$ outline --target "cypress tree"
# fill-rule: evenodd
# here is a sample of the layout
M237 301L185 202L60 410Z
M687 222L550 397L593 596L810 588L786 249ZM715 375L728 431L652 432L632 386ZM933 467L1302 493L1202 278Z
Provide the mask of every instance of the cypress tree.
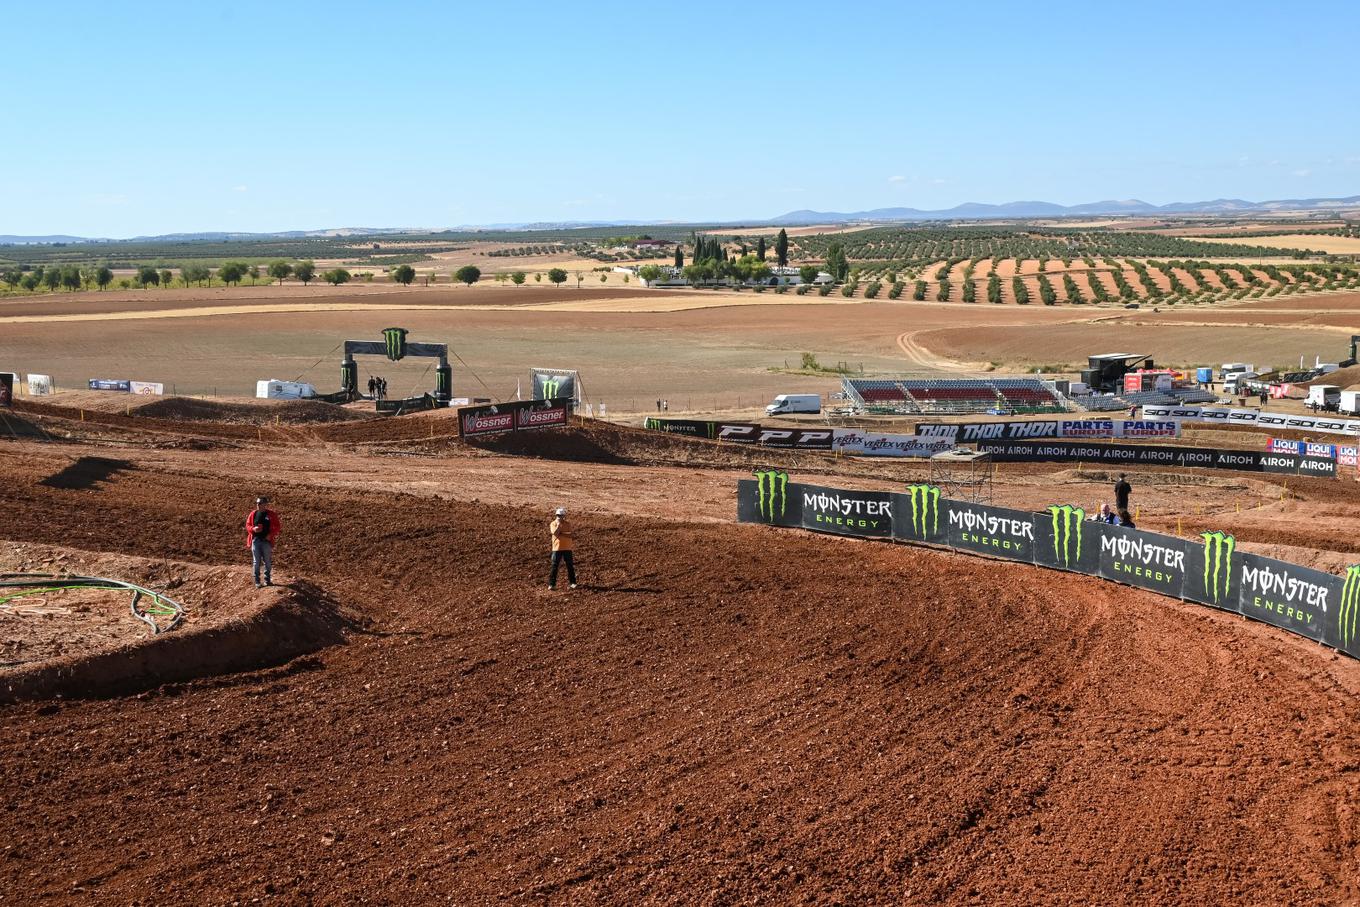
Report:
M788 263L788 236L786 230L781 228L776 239L775 247L777 263L780 268L786 267Z
M683 268L684 264L684 248L683 243L677 243L674 254L674 266L677 268Z
M766 243L763 235L758 238L756 252L757 259L762 262L766 260Z

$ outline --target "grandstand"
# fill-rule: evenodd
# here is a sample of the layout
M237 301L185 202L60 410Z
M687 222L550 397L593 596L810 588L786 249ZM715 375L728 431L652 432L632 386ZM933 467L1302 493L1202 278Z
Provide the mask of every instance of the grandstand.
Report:
M1039 380L1023 378L967 379L858 379L844 378L842 383L845 394L861 412L888 414L931 414L936 415L992 412L1008 414L1065 412L1066 407L1056 394Z

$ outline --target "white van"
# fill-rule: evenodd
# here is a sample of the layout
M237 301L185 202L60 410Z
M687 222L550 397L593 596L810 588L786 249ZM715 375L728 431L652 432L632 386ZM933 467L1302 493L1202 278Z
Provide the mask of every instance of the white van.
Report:
M764 409L767 416L794 413L820 413L821 409L820 395L814 394L780 394L775 397L773 402Z
M1333 385L1314 385L1309 387L1306 401L1308 405L1324 408L1330 405L1340 404L1341 387Z

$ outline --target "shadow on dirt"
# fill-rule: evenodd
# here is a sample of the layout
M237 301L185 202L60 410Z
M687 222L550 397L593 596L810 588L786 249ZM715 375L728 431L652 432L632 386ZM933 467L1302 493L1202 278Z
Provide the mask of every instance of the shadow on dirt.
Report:
M81 457L62 470L42 480L39 484L48 487L69 490L87 490L106 482L122 472L130 471L135 468L131 462L101 457Z

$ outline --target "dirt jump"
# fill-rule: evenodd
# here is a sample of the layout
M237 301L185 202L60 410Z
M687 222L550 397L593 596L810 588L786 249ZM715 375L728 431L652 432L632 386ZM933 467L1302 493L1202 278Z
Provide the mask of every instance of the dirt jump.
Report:
M54 408L14 413L38 430L0 439L1 566L113 568L178 588L192 615L183 640L96 636L53 673L50 658L0 671L49 671L0 707L0 891L16 903L388 902L731 903L1355 903L1360 897L1359 663L1262 624L1101 581L955 554L734 523L735 480L751 470L751 452L601 427L467 446L436 415L270 427L232 413L106 414L82 423ZM240 527L253 496L264 491L284 517L273 590L252 587ZM1326 489L1300 480L1258 523L1257 543L1298 543ZM581 589L546 590L548 515L565 500L575 521ZM1017 507L1077 475L1038 470L1011 475ZM907 466L874 479L868 466L791 457L788 463L899 486ZM109 664L132 653L141 670L70 680L72 664ZM1195 487L1147 482L1148 509L1191 499ZM74 613L0 617L6 638L26 621L79 623Z

